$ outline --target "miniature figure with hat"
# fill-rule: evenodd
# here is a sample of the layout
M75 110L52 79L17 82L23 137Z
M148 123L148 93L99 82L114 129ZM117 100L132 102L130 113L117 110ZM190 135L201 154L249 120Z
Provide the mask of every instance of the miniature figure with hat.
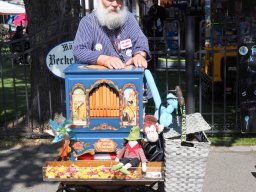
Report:
M130 173L128 169L132 167L136 167L141 161L142 163L142 171L146 173L147 165L146 167L147 160L144 153L141 143L142 138L140 136L140 131L139 127L135 126L137 127L132 127L128 137L123 138L128 141L127 142L123 148L119 151L115 160L115 161L120 162L116 165L112 166L112 170L117 171L117 170L127 175L131 174Z

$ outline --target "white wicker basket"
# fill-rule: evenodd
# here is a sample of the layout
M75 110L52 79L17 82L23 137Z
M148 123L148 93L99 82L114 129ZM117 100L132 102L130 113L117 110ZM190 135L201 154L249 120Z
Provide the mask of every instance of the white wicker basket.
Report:
M164 133L165 164L165 192L202 192L204 179L210 143L204 132L206 130L210 128L201 115L195 114L187 115L186 120L187 132L191 133L196 132L202 132L204 138L203 142L194 142L192 147L190 146L181 146L181 139L175 139L170 135L173 135L173 130L168 131ZM172 131L172 134L168 133Z

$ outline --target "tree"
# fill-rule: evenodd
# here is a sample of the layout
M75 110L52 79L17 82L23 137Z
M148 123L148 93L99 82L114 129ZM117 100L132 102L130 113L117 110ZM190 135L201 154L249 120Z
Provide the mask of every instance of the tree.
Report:
M29 23L28 28L30 39L30 46L32 50L31 55L32 62L31 63L31 87L30 112L29 117L32 123L32 128L44 127L44 123L47 123L49 119L53 117L54 113L58 113L65 112L65 107L64 80L56 77L50 73L45 64L45 57L51 48L67 40L73 40L78 25L80 9L80 0L28 0L24 0L27 15Z

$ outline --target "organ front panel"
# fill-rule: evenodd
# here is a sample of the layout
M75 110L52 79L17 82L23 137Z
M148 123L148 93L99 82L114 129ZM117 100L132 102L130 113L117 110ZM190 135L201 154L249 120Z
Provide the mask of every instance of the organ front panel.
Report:
M123 138L129 134L131 127L136 126L142 127L143 119L143 92L142 94L144 69L132 69L114 70L101 68L77 64L73 64L65 70L66 107L67 117L72 120L77 139L86 142L89 151L95 150L95 152L115 152L117 149L122 148Z

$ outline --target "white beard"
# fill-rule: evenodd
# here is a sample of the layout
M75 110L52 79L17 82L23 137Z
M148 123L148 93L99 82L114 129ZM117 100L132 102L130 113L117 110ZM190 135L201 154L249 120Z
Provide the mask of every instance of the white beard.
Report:
M101 1L102 0L98 1L98 5L95 11L96 16L101 26L106 26L109 30L113 30L118 28L122 26L125 22L127 18L128 10L126 6L124 4L123 7L121 9L119 8L115 11L117 12L110 12L114 9L111 7L105 8Z

